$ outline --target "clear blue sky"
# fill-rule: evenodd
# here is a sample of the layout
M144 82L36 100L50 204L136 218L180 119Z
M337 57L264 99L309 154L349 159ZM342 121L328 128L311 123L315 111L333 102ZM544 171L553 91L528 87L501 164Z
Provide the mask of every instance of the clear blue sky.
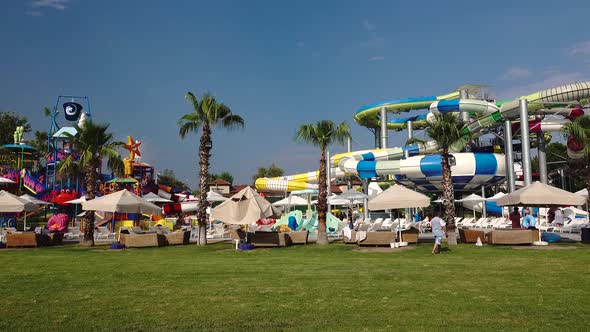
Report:
M314 170L318 165L318 151L293 140L296 128L301 124L324 119L349 122L353 129L354 149L370 148L373 143L371 134L351 121L356 109L363 105L389 99L448 93L464 83L489 84L497 98L510 98L563 83L590 79L590 30L585 20L590 8L589 1L507 1L467 2L449 1L163 1L11 0L3 2L0 17L0 110L13 110L29 118L35 129L48 129L49 121L40 114L43 106L53 106L58 94L90 95L94 120L109 123L120 140L129 134L143 141L143 160L158 167L174 169L179 178L197 187L197 135L182 142L178 136L177 120L191 109L183 97L188 90L199 94L208 90L246 119L246 129L238 132L215 131L212 172L230 171L239 183L249 183L256 168L275 162L290 174ZM405 140L398 134L390 136L389 146L401 146ZM332 152L341 152L345 147L333 147Z

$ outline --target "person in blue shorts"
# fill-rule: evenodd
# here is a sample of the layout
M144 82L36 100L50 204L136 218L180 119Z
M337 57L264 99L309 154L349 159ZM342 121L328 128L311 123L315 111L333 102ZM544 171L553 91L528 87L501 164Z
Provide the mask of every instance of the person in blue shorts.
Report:
M531 214L530 210L527 209L525 213L525 216L522 221L522 228L525 229L536 229L536 221L535 217Z
M440 217L438 212L435 212L434 217L431 221L431 227L435 242L432 249L432 254L439 253L440 253L440 248L444 234L445 230L445 223Z

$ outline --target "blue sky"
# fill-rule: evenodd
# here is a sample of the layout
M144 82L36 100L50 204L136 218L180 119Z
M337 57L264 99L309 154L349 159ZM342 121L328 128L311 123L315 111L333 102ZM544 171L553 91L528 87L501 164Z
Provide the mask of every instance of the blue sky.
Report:
M491 85L490 89L497 98L511 98L560 84L590 79L590 32L580 13L590 13L589 1L568 1L566 6L556 1L497 1L484 3L452 1L210 1L168 1L10 0L1 4L0 20L0 110L12 110L29 117L35 129L48 129L49 121L40 114L43 106L52 106L59 94L87 95L91 98L93 116L96 121L109 122L118 139L129 134L142 141L143 160L161 169L172 167L180 178L195 187L197 180L197 135L181 141L178 136L177 120L191 109L184 99L185 93L210 91L246 120L246 129L234 132L214 131L212 172L230 171L239 183L249 183L257 167L276 163L290 174L314 170L318 165L318 152L313 148L293 141L298 125L324 119L349 122L353 129L354 149L372 148L373 137L351 120L356 110L363 105L390 99L447 93L466 83ZM390 134L389 146L401 146L405 140L400 134ZM334 146L332 152L342 152L344 147Z

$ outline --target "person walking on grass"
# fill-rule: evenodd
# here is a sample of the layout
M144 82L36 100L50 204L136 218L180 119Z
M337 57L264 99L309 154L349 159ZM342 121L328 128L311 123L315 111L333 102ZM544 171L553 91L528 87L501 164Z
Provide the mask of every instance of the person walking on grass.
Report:
M432 231L434 238L435 241L432 250L432 254L440 253L442 241L443 235L444 237L445 227L445 223L440 217L438 212L435 212L434 216L435 217L431 219L431 225Z

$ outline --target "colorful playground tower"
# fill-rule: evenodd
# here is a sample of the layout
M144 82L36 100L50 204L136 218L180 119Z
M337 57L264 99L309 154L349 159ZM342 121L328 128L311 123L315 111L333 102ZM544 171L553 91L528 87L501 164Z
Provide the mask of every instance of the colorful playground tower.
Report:
M44 186L46 191L52 194L52 200L58 196L64 196L64 199L70 198L74 199L76 195L80 192L80 179L77 177L58 176L57 171L58 166L61 161L73 153L72 147L69 142L69 136L75 136L78 132L74 124L79 128L84 126L84 123L91 117L89 97L83 96L58 96L51 117L51 122L48 134L48 139L46 159L46 168ZM58 122L60 112L60 105L63 110L63 119L66 125L60 126Z
M547 136L542 133L559 131L563 125L588 112L583 106L590 101L590 82L579 82L539 91L510 101L491 101L476 98L477 86L464 86L453 92L444 95L392 100L363 107L356 112L354 119L358 124L374 129L376 149L335 154L330 160L331 179L351 175L366 179L392 176L400 183L425 191L437 191L441 189L442 171L439 155L435 154L439 149L433 140L420 145L407 145L403 147L387 148L388 130L400 131L406 130L409 138L413 138L413 130L426 128L435 118L434 113L457 112L465 124L462 130L463 140L452 149L456 162L452 169L453 184L457 191L472 191L482 187L507 182L510 191L514 191L515 167L512 141L516 135L521 139L522 165L524 184L530 183L532 176L530 161L530 134L534 134L538 148L541 167L541 180L546 182L547 176L544 151ZM317 188L318 171L273 178L261 178L256 180L256 188L265 190L286 191ZM479 147L471 147L472 140L493 131L504 140L505 154L477 152ZM569 136L567 143L569 158L580 158L584 148ZM421 110L429 111L416 116L387 120L389 113L401 113ZM514 124L519 131L512 134ZM464 152L468 147L472 152Z
M127 136L127 142L124 146L129 152L129 156L123 159L124 167L124 178L116 178L106 182L103 188L104 193L114 192L123 189L127 189L140 195L153 191L155 189L154 172L154 168L150 165L136 160L137 157L141 157L141 152L139 148L141 144L141 141L132 139L132 136Z

